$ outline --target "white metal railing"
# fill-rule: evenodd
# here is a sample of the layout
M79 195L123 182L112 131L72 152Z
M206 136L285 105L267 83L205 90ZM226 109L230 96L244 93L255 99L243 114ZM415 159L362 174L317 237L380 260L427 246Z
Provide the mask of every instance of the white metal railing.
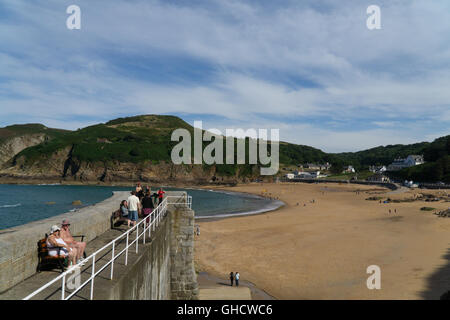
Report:
M187 195L186 198L182 196L166 196L160 204L147 216L127 231L93 253L85 259L83 263L86 263L92 260L91 276L67 296L65 294L66 276L72 273L76 268L81 267L80 264L74 265L35 291L24 298L23 300L28 300L60 280L62 281L61 286L61 300L67 300L72 297L89 283L91 283L90 294L90 300L93 300L94 284L94 278L110 265L110 280L113 280L114 264L115 260L125 252L125 265L127 265L128 259L128 250L134 243L136 246L136 255L138 251L139 238L142 238L144 245L146 240L145 236L148 229L148 237L150 238L152 232L158 227L162 220L166 215L168 205L185 205L191 209L192 207L192 196ZM110 260L97 270L95 268L96 257L98 257L100 253L109 248L111 248L112 255ZM126 247L119 252L115 253L116 244L126 236ZM130 244L130 234L136 229L136 237ZM139 233L139 227L143 224L143 229L141 233ZM178 198L169 203L169 198ZM146 223L148 219L150 223Z

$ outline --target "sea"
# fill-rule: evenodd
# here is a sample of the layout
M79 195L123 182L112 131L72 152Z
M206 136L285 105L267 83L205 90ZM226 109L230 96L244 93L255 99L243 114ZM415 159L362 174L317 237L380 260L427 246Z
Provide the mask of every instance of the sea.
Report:
M46 185L22 185L0 184L0 230L9 228L68 212L103 201L111 196L113 191L131 191L134 187L63 185L56 184ZM248 194L198 189L187 189L166 187L162 186L165 191L185 191L193 197L192 207L197 219L221 218L230 216L254 214L273 210L281 206L282 202ZM81 201L81 205L73 205L73 201ZM151 186L152 190L156 191L159 186Z

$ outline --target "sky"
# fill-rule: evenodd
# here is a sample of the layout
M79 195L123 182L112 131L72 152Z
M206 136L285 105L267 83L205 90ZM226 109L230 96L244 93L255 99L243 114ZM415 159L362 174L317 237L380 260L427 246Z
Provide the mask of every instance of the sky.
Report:
M167 0L47 0L43 1L1 0L0 5L0 126L22 123L41 123L49 127L75 129L121 117L143 114L166 114L179 116L191 124L195 121L203 121L203 129L216 128L224 133L226 128L280 129L280 140L316 147L328 152L356 151L382 145L428 141L450 133L450 0L310 0L306 1L230 0L181 1ZM67 7L74 4L81 8L81 30L70 30L66 27ZM366 25L368 5L378 5L381 9L381 30L369 30Z

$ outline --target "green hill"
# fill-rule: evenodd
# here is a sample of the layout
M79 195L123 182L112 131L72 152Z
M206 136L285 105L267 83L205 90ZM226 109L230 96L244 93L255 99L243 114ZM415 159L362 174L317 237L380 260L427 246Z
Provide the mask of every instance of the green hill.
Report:
M24 124L22 125L13 125L2 128L0 128L0 144L7 140L18 136L40 134L46 134L51 138L63 135L69 131L65 130L49 128L41 124Z
M126 175L126 170L131 170L135 177L140 177L154 166L161 164L171 165L160 170L172 170L167 176L173 176L173 165L171 161L171 151L178 142L171 142L172 131L179 128L187 129L193 137L193 127L178 117L162 115L143 115L132 117L120 118L74 131L51 129L39 124L17 125L0 128L0 144L11 137L45 132L46 138L42 143L23 149L8 163L8 168L4 167L3 174L14 175L26 174L35 176L44 175L51 171L54 177L72 175L78 179L103 179L110 172L118 171L127 164L131 167L122 170L120 174L114 173L119 177ZM356 152L337 153L331 154L309 146L280 142L280 167L309 163L322 163L329 162L339 169L344 165L352 165L358 170L366 169L370 165L389 165L395 158L404 157L410 154L423 154L427 163L398 173L398 177L420 181L430 176L434 181L448 178L449 136L438 139L431 143L424 142L407 145L387 145ZM183 174L193 176L211 175L229 177L258 177L258 165L209 165L203 164L201 173L193 173L191 165L181 165ZM53 163L51 170L46 170L49 163ZM210 142L203 142L203 147L207 146ZM246 143L248 151L248 138Z

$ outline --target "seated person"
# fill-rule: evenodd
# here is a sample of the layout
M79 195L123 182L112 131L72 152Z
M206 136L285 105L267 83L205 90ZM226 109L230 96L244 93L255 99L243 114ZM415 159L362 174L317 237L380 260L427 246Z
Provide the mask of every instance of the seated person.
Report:
M77 263L85 264L84 263L83 254L86 247L86 243L85 242L81 242L75 241L69 229L70 224L68 220L64 219L62 222L61 237L65 243L67 243L72 249L76 249L77 254L76 259Z
M122 217L128 217L128 204L126 200L123 200L120 205L120 209L119 210L121 214Z
M46 242L48 250L48 254L51 256L55 256L60 255L66 257L68 256L70 262L70 266L76 264L77 250L68 246L68 244L61 238L60 229L57 225L53 225L50 230L50 234L48 237Z

